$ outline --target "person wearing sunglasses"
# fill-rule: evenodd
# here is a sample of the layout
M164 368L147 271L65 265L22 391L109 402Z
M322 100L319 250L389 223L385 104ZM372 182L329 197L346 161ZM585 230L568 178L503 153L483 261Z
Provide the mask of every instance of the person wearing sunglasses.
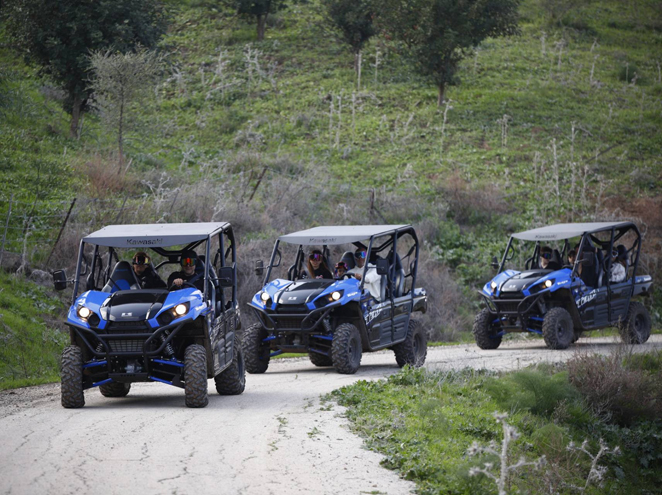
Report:
M381 288L381 276L377 274L376 267L368 263L368 267L365 276L364 286L378 302L380 298ZM363 277L364 268L366 261L367 253L365 249L359 248L354 252L355 266L346 273L353 275L357 280L361 281Z
M623 259L619 259L619 253L617 249L613 249L611 255L611 265L609 279L610 282L614 282L616 283L624 281L626 278L626 272L625 263Z
M137 252L132 259L132 264L134 272L140 284L141 288L146 289L152 289L165 288L166 286L165 282L161 279L152 266L149 256L144 252Z
M321 278L332 279L333 276L327 265L322 253L320 250L314 250L308 255L307 267L310 278L317 279L323 279Z
M202 291L204 290L204 271L196 272L197 254L193 251L184 251L180 259L181 271L173 272L168 279L167 285L170 290L178 290L184 287L184 282Z

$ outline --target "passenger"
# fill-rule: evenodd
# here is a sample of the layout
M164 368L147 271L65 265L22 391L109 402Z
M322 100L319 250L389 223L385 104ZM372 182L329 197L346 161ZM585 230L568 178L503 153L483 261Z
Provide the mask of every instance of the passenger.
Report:
M180 261L182 269L181 271L173 272L168 279L167 285L170 290L178 290L182 288L184 283L192 284L193 286L203 292L204 284L204 271L196 273L197 254L193 251L183 251Z
M338 280L342 280L350 278L352 278L352 274L347 274L348 268L346 263L342 261L339 261L335 266L335 274L334 278Z
M548 267L553 255L552 249L548 246L543 246L540 251L539 263L540 269L548 269Z
M619 251L613 248L611 255L611 266L609 278L610 282L616 282L616 283L624 281L626 278L626 270L625 265L623 260L618 259Z
M310 277L314 279L332 279L333 276L326 263L323 256L322 252L319 250L313 250L310 254L308 258L307 266L308 272Z
M146 289L166 288L166 284L159 276L151 265L151 261L148 255L144 252L137 252L134 256L132 262L134 272L140 284L141 288Z
M568 264L572 267L574 266L576 259L576 250L572 249L574 250L570 250L568 254Z
M365 275L364 286L377 301L380 301L381 289L381 276L377 274L376 267L369 264ZM355 275L353 276L360 281L362 280L364 267L366 260L366 250L360 248L355 251L354 255L356 266L347 272L347 273Z

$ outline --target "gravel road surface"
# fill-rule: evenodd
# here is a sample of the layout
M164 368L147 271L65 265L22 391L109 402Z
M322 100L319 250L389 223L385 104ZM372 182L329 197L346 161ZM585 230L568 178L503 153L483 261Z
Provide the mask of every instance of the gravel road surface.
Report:
M86 408L68 411L60 406L58 384L0 392L0 494L132 494L136 493L203 494L316 494L409 493L415 486L380 466L381 455L363 449L361 439L349 432L340 406L320 403L319 396L360 379L378 379L398 371L391 351L363 355L362 368L355 376L339 375L329 369L316 368L306 359L275 360L265 375L248 375L246 390L242 396L222 397L216 394L210 380L210 405L203 409L186 409L182 390L159 384L134 384L128 398L106 399L96 390L86 391ZM556 362L568 359L578 349L607 353L617 345L614 338L581 339L574 348L566 351L549 351L538 338L507 342L495 351L481 351L474 345L429 348L426 366L431 369L488 368L497 370L514 369L542 361ZM635 347L636 351L662 350L662 335L654 335L647 345Z

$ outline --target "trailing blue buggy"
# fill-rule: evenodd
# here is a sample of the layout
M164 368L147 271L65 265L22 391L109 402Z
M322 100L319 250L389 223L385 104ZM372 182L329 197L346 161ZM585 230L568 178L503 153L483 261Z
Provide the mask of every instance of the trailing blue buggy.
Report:
M599 223L559 224L512 234L500 264L494 257L493 266L499 273L479 291L487 306L476 316L473 332L477 345L483 349L498 349L504 335L511 332L529 332L542 335L547 346L553 349L564 349L577 340L584 331L617 327L623 342L630 344L644 344L651 334L651 318L645 306L632 298L650 295L652 277L638 273L641 244L641 235L636 225L630 222L605 222ZM515 260L525 266L521 271L510 268Z
M81 240L75 278L68 280L63 269L53 273L55 288L62 291L73 281L73 296L66 322L70 330L71 343L62 353L61 403L66 408L78 408L85 404L84 390L98 386L105 397L125 397L133 382L157 382L184 388L187 407L205 407L208 402L208 379L214 378L218 393L224 395L242 394L245 384L245 367L238 335L240 323L237 299L235 238L230 223L198 223L192 224L119 225L108 226L85 237ZM177 279L169 288L159 276L171 266L180 264L192 273ZM132 255L138 251L133 263L120 259L129 250ZM155 265L152 261L155 257L161 261Z
M270 358L282 353L307 353L315 366L333 366L339 373L352 374L359 369L362 353L388 348L394 351L398 365L422 366L427 353L427 338L424 330L412 317L412 313L427 310L427 297L424 289L415 287L418 262L419 244L414 228L409 225L381 225L377 226L339 226L319 227L282 236L276 242L266 272L263 289L257 293L249 304L260 321L244 331L243 342L247 372L264 373L269 366ZM342 278L332 279L329 272L313 278L312 263L333 267L329 246L333 248L337 257L350 272ZM271 279L272 271L281 265L281 243L289 244L294 259L284 278ZM261 260L256 265L256 274L263 275L265 267ZM341 245L351 249L341 254Z

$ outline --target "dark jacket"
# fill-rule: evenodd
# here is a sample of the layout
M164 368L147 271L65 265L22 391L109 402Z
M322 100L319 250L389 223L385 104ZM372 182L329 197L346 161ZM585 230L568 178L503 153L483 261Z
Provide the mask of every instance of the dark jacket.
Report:
M167 288L165 283L154 270L150 267L144 271L142 275L135 274L140 284L142 289L150 289Z
M170 289L173 285L174 280L180 278L186 282L192 283L195 287L201 291L204 291L204 272L195 271L191 276L187 276L183 271L172 272L168 279L167 286Z

